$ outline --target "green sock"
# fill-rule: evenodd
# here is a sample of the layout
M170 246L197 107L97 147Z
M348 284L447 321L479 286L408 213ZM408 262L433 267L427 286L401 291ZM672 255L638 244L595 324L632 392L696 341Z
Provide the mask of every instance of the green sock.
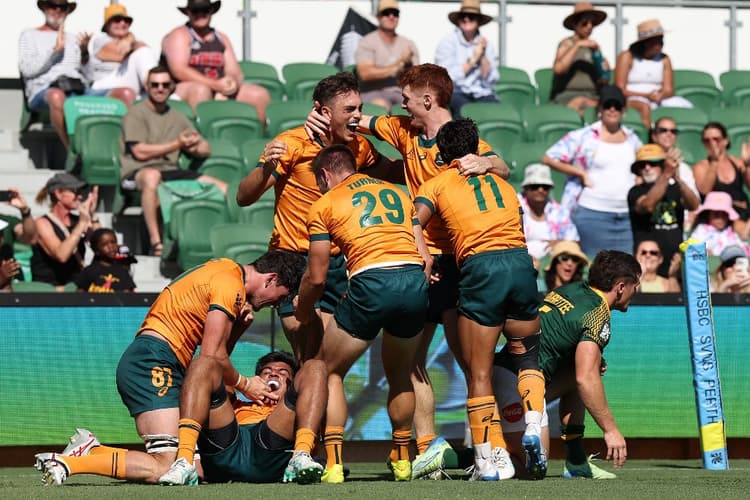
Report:
M561 425L561 436L565 444L566 454L566 461L574 465L579 465L585 463L587 460L587 456L583 445L584 425Z

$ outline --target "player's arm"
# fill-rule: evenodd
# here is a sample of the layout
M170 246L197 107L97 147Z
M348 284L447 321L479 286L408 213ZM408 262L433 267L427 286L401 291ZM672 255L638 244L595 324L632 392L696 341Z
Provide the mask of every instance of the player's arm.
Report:
M255 168L240 181L236 197L237 202L239 206L247 206L257 201L265 191L275 184L276 178L273 174L282 157L286 152L288 148L287 144L283 140L275 139L266 144L262 157L263 163L259 165Z
M418 221L422 228L426 227L427 224L432 217L434 213L434 208L431 202L419 196L414 200L414 204Z
M474 154L470 154L459 159L459 170L462 176L471 176L482 175L489 172L492 172L506 180L510 177L510 170L504 160L497 155L487 156L481 156Z
M319 300L323 293L326 280L326 276L328 271L331 248L330 240L311 240L308 253L308 264L300 284L298 303L295 312L295 316L297 320L304 324L310 323L316 316L314 308L315 302Z
M602 358L600 348L595 342L587 341L578 342L575 355L576 383L581 400L592 417L604 433L604 438L607 445L607 460L612 459L614 467L620 467L625 463L627 456L627 450L625 441L616 424L607 402L604 387L601 376Z
M396 184L404 184L406 183L403 159L391 159L379 153L378 159L374 164L360 169L360 172L364 173L372 177Z

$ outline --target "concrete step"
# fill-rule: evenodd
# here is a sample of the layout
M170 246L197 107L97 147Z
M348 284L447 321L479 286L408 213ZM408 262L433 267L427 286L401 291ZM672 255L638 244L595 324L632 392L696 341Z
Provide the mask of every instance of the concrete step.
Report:
M136 255L137 263L132 265L133 272L133 279L136 284L136 290L140 292L159 292L168 284L170 280L160 274L160 257L156 257L144 255Z
M34 169L33 165L29 158L28 151L24 149L5 149L0 144L0 171L3 176L17 172L25 172ZM0 142L2 139L2 131L0 131Z

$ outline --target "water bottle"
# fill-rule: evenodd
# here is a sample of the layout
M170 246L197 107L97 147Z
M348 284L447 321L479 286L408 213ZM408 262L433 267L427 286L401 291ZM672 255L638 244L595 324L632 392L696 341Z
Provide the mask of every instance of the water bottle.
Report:
M594 66L596 69L600 79L605 81L609 82L611 78L611 70L605 70L603 66L603 61L604 59L601 51L597 50L592 52L592 57Z

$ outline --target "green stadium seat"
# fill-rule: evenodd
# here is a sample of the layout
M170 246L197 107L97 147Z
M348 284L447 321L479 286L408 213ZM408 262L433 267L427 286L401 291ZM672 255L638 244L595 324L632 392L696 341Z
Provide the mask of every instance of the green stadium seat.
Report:
M63 111L65 118L66 130L69 137L70 146L68 152L65 165L65 169L70 172L76 171L79 161L80 150L78 148L79 144L75 137L77 120L83 116L114 116L121 117L125 115L127 111L127 107L122 101L113 98L97 96L72 96L65 99L63 106Z
M206 140L209 144L211 149L211 157L232 158L230 159L242 160L240 147L228 140L219 138L211 138Z
M502 103L510 104L520 111L526 106L535 104L537 99L536 88L533 84L528 74L524 69L505 66L498 67L501 76L494 86L494 93Z
M290 101L270 103L266 109L266 113L268 122L266 130L266 136L272 138L284 131L304 124L312 108L312 101Z
M719 75L719 79L722 89L725 104L729 106L750 106L750 70L731 70L723 72Z
M244 82L257 84L264 87L269 92L272 101L282 101L286 94L286 87L279 77L277 70L273 65L267 63L255 61L239 61L239 65L242 72Z
M269 240L273 230L274 222L275 202L267 199L260 199L251 205L244 207L240 207L237 222L245 224L254 228L257 233L267 241Z
M236 180L229 183L227 189L226 201L228 220L230 222L239 222L242 220L252 219L252 216L245 216L242 212L249 208L247 207L240 207L237 203L236 197L240 180ZM264 192L256 202L274 205L275 203L275 191L273 187Z
M197 121L199 130L206 139L219 138L227 140L233 143L238 147L249 138L257 138L263 136L263 126L254 107L246 103L233 101L219 101L213 100L199 103L196 108Z
M208 176L218 179L226 183L241 179L244 172L244 165L241 159L216 156L213 155L201 161L198 167L198 171L202 174Z
M367 102L363 102L362 114L374 116L379 115L388 115L388 110L384 107L373 103Z
M269 140L265 138L260 138L258 139L251 139L243 143L240 148L240 155L244 165L243 173L246 175L252 171L257 165L258 161L263 154L265 147Z
M502 151L506 153L512 143L522 139L524 130L521 116L514 106L504 103L466 103L461 110L462 116L470 118L476 122L480 137ZM488 139L490 132L495 130L502 131L492 134L494 143Z
M289 100L300 100L312 102L312 95L315 87L320 80L326 77L338 73L339 69L335 66L324 63L302 62L284 64L282 68L282 75L286 85L286 94Z
M177 244L177 264L184 270L191 268L211 258L212 252L209 239L205 236L207 229L219 224L225 223L228 219L226 203L223 201L207 199L188 199L173 203L171 210L171 218L164 239L164 256L171 254L175 243Z
M268 250L268 238L260 238L258 233L254 230L253 226L243 223L225 223L212 227L209 234L209 238L211 243L212 253L214 258L229 258L241 263L248 263L254 261Z
M531 79L529 75L524 69L515 67L501 65L497 68L500 74L500 81L511 83L521 83L532 84Z
M582 121L580 115L574 110L566 106L551 104L548 104L525 108L522 113L522 117L525 128L525 136L527 141L532 142L541 142L550 145L557 141L569 132L582 126Z
M675 94L686 98L696 107L706 112L712 108L721 104L722 100L721 92L711 74L707 72L698 70L682 70L674 69L674 81L673 85Z
M534 78L536 85L539 104L544 104L550 102L550 94L552 85L553 69L551 68L543 68L537 69L534 73Z
M120 155L121 117L117 116L98 116L83 116L77 120L74 141L81 160L80 177L91 185L110 186L118 186L120 182Z
M525 169L529 164L536 163L541 163L542 158L549 148L546 144L538 142L518 142L513 145L505 156L506 162L511 169L511 173L509 181L520 191L520 184L523 179Z
M51 292L53 293L57 291L56 286L45 282L33 281L19 281L12 284L13 290L14 293L18 293Z

